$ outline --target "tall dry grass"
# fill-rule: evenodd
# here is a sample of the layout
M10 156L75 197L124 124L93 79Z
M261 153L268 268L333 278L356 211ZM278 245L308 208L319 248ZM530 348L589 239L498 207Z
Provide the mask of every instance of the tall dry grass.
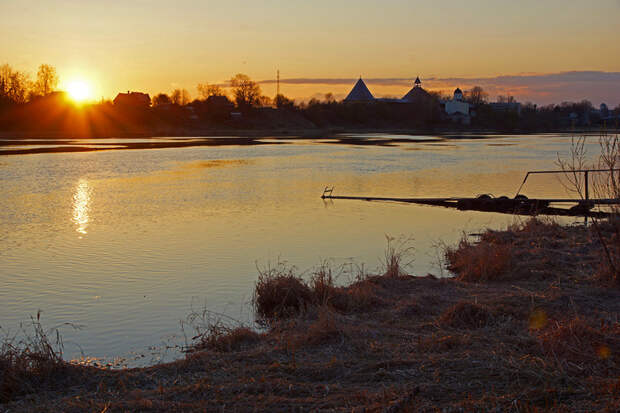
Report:
M314 301L313 291L303 279L295 274L295 267L287 267L285 263L279 263L274 267L268 267L264 269L258 269L259 273L258 279L255 285L254 293L252 301L256 314L262 319L272 319L286 317L301 313L307 309L308 305Z
M407 275L409 269L414 262L415 247L413 245L414 238L410 237L403 237L397 238L386 235L386 240L387 244L382 261L384 268L384 276L388 277L395 278Z
M457 279L461 281L478 282L500 280L505 278L511 268L513 253L511 244L491 237L487 231L482 237L487 237L480 243L472 242L468 236L464 234L456 247L446 247L445 252L446 261L448 265L448 269L457 275Z
M558 156L557 164L561 167L566 181L564 185L569 191L576 192L583 201L585 197L585 175L578 171L584 169L595 169L603 171L592 174L591 185L593 195L589 198L612 199L620 200L620 138L616 135L608 135L604 132L599 138L600 153L596 157L594 161L589 162L585 144L586 136L571 140L570 155L568 159L563 159ZM613 204L606 206L600 207L611 213L611 217L604 223L593 217L592 226L600 241L602 262L595 278L603 283L610 285L620 285L620 227L617 223L620 218L620 205ZM604 234L603 226L613 229L611 234Z
M381 304L381 300L376 293L377 286L372 281L377 278L367 274L362 266L359 270L354 282L346 287L336 285L336 277L330 263L326 261L311 272L308 282L296 274L296 269L281 263L273 267L269 266L264 269L258 269L259 276L255 286L252 302L259 321L265 322L276 319L289 317L303 313L311 308L326 307L343 312L367 310ZM413 261L413 253L412 238L394 238L386 236L387 245L382 262L384 267L380 277L389 278L396 278L406 276L408 268Z
M6 335L0 343L0 403L5 403L25 394L33 393L51 384L66 371L67 364L63 360L63 343L58 327L46 331L41 324L39 311L36 317L32 317L29 327L22 327L20 332L16 335Z
M205 349L223 352L239 350L245 347L251 346L259 342L261 338L261 334L256 331L251 327L246 325L230 316L203 308L201 311L192 310L185 320L181 320L181 326L185 339L185 351L189 353ZM188 330L192 332L191 339L187 336Z

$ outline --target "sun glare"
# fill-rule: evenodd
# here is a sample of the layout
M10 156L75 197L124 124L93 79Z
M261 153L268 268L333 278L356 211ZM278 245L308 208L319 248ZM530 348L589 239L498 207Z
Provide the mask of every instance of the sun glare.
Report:
M71 99L77 102L83 102L91 98L91 88L89 84L83 81L73 81L67 85L67 90Z

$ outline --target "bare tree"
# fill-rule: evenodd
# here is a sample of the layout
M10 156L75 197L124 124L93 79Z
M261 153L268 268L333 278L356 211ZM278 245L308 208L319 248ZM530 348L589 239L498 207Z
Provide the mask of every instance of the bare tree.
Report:
M471 104L478 105L485 103L487 98L488 98L488 94L484 91L482 87L478 86L474 86L467 94L466 98Z
M584 187L584 177L582 172L577 172L588 168L587 161L587 154L585 145L587 137L583 136L576 139L571 137L571 143L569 157L568 159L563 159L558 152L556 164L563 170L566 181L560 181L566 190L577 194L581 199L585 198L583 191Z
M236 74L230 81L231 86L233 89L233 93L237 107L250 107L258 105L260 102L261 92L260 87L257 83L253 81L245 74Z
M499 95L497 98L497 102L500 103L513 103L516 101L513 95Z
M197 85L197 89L200 96L205 100L212 96L226 96L225 92L220 86L213 84L203 83L205 84L201 83Z
M603 135L599 139L601 152L597 160L592 163L587 163L585 144L586 136L571 141L570 160L562 160L558 154L557 164L561 167L568 182L567 187L578 193L581 199L586 201L582 191L583 181L581 177L586 175L579 171L587 169L593 169L601 171L593 180L593 187L596 198L620 199L620 173L617 169L620 164L620 141L617 135L613 136ZM619 210L617 205L610 205L612 215L608 222L608 230L611 230L611 236L603 233L602 225L596 217L592 216L592 223L604 253L605 260L599 269L597 277L604 281L620 284L620 229Z
M45 96L53 92L56 88L58 84L58 78L56 70L53 66L46 64L42 64L39 68L37 75L37 79L34 84L33 90L34 94L41 96Z
M189 92L185 89L175 89L170 96L172 103L178 105L182 106L187 105L190 101L190 97Z
M25 102L30 82L26 74L13 69L9 64L0 65L0 101L11 103L21 103Z
M601 198L605 198L620 199L620 139L618 135L613 136L609 135L604 135L599 138L599 144L601 153L595 168L607 171L599 174L593 183L595 193ZM620 217L620 206L614 205L610 208Z

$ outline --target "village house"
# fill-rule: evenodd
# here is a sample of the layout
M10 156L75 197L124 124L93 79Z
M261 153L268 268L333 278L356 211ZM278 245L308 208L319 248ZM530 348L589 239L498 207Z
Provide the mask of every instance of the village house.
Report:
M138 92L132 92L128 91L127 93L119 93L113 101L115 106L120 106L136 108L147 108L151 106L151 100L149 94Z

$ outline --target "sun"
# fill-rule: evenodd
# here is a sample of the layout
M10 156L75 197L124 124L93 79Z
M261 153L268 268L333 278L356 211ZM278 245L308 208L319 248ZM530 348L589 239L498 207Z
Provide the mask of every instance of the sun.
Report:
M67 87L67 90L71 99L78 103L83 102L91 98L92 94L91 93L91 89L90 85L86 82L81 80L76 80L69 83Z

